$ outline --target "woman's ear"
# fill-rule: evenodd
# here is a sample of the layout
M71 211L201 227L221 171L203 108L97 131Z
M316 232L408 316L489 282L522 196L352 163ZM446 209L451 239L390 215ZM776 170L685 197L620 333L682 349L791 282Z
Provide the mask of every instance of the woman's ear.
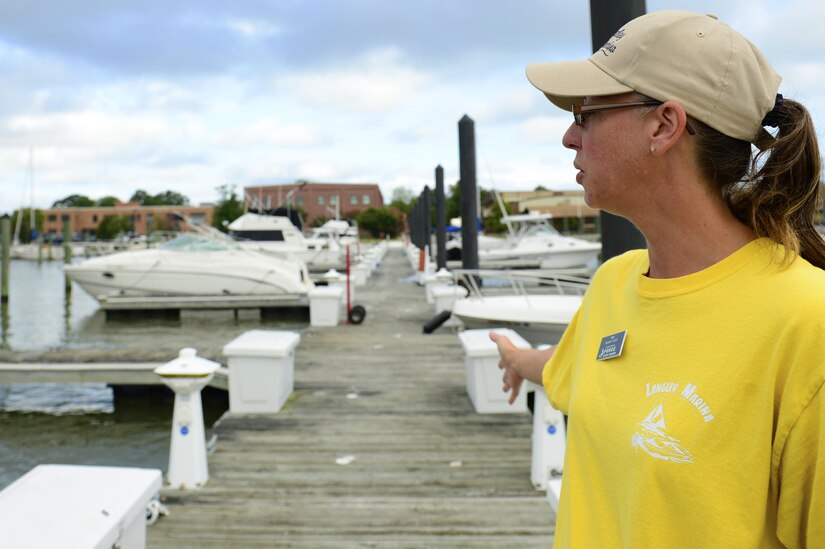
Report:
M651 114L655 124L651 129L650 134L650 143L651 151L655 154L664 154L672 148L686 132L687 115L682 105L675 101L669 100L658 106Z

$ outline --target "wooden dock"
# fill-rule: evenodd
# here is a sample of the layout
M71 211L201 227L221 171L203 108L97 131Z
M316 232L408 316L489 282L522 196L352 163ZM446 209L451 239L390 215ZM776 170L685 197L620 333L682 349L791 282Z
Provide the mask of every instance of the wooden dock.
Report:
M357 288L355 302L367 308L364 324L308 329L296 351L295 392L280 413L266 416L225 415L212 430L218 441L209 458L210 481L198 491L163 490L162 495L170 513L148 528L147 548L337 548L546 548L552 546L555 518L543 492L534 491L530 481L531 451L531 417L527 414L477 415L467 395L461 346L454 330L442 327L432 334L422 334L422 325L436 314L424 297L424 288L404 280L413 274L403 252L392 248L366 285Z

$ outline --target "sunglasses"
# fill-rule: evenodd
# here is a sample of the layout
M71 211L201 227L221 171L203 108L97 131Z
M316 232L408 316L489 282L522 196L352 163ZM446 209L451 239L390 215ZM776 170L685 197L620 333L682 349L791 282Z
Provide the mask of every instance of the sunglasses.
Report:
M662 104L662 101L650 100L645 101L641 101L621 103L596 105L572 105L572 111L576 125L582 126L584 122L586 114L597 111L630 107L649 106L657 106ZM688 121L685 126L687 131L690 135L695 135L695 130Z

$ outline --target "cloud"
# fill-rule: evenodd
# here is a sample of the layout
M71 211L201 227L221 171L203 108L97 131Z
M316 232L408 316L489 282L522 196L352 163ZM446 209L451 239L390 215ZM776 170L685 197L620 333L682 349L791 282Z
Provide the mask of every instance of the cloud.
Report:
M94 111L79 111L62 114L34 115L22 115L7 119L3 125L0 143L7 145L30 143L48 147L117 146L131 145L135 142L166 138L171 130L163 119L144 115L111 115Z
M235 129L223 134L216 140L220 146L237 148L248 147L274 146L290 148L306 148L318 146L328 141L313 124L299 123L284 124L271 117L267 117L251 125Z
M232 19L227 22L227 26L233 31L247 38L256 38L276 36L282 32L281 26L265 21L259 21L248 19Z
M551 143L556 144L561 148L561 141L562 137L572 122L572 116L558 116L549 116L535 117L528 120L521 124L519 128L519 133L525 141L533 143Z
M397 108L410 101L429 80L428 75L404 64L401 52L393 48L371 50L347 66L300 72L277 78L275 83L280 92L289 90L300 95L305 101L356 112L385 112Z

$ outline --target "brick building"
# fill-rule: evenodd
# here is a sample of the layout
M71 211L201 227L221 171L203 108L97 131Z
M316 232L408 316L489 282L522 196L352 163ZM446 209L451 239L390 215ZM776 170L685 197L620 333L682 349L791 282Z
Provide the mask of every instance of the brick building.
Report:
M62 237L64 222L69 220L74 239L90 240L95 236L98 225L107 216L130 217L132 224L132 232L136 235L145 235L149 231L177 231L183 229L185 225L178 214L186 215L193 223L211 225L213 217L213 208L211 204L199 206L142 206L136 203L122 203L111 207L81 207L53 208L44 210L44 219L43 232L47 239L51 235Z
M297 181L293 183L244 187L244 202L247 210L273 210L281 207L286 208L299 207L307 213L306 225L310 226L317 217L332 218L354 218L358 213L371 207L382 208L384 203L379 186L373 183L324 183Z
M600 211L589 207L584 201L584 191L578 190L548 190L515 192L517 191L502 191L501 195L503 202L507 203L513 213L544 213L553 215L553 224L561 231L566 232L574 226L578 231L589 232L598 232Z

